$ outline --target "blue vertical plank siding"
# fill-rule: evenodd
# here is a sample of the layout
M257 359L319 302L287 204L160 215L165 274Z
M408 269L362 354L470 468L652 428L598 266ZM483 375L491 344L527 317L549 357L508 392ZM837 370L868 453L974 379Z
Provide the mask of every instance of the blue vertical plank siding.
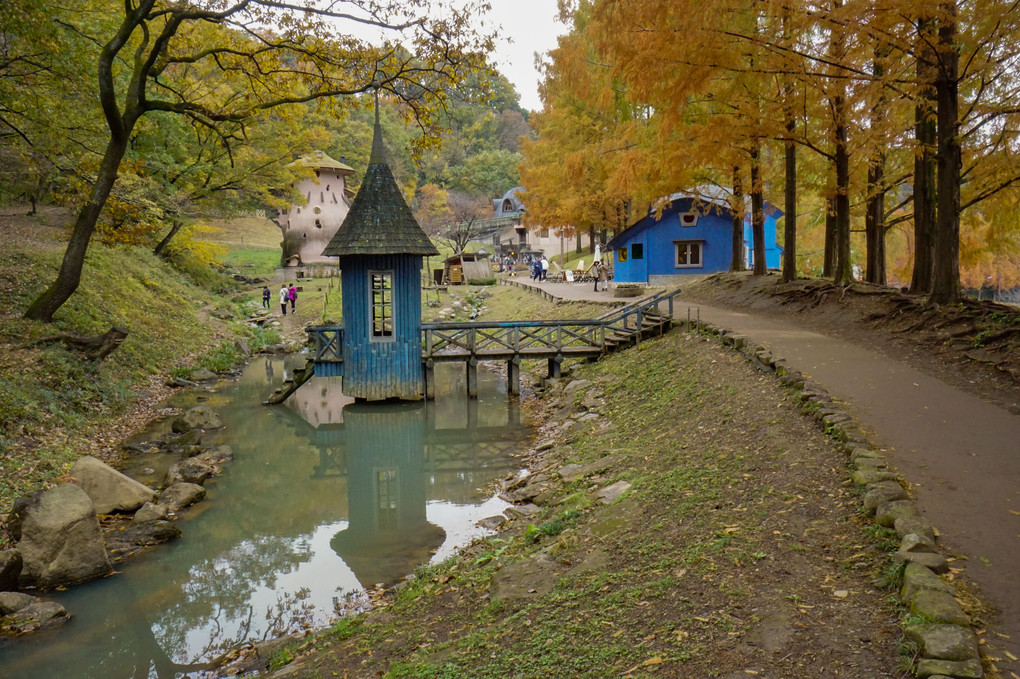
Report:
M343 377L343 363L339 362L324 362L316 361L314 364L314 377Z
M343 347L343 390L346 395L366 399L420 399L424 393L424 378L421 355L421 298L420 285L421 255L353 255L340 258L342 288L344 292L342 301L345 332ZM383 339L371 337L371 294L369 276L370 271L393 271L392 305L393 321L393 336Z

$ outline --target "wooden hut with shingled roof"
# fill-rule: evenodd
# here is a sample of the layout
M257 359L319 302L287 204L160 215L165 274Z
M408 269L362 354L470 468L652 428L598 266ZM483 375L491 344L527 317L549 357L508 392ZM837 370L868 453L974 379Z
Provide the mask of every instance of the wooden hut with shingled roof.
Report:
M360 399L421 399L425 391L421 341L421 272L423 257L439 253L421 228L406 203L386 162L377 108L372 151L365 178L344 221L323 252L325 256L338 257L341 274L343 319L342 362L329 366L317 362L316 376L342 376L344 394Z

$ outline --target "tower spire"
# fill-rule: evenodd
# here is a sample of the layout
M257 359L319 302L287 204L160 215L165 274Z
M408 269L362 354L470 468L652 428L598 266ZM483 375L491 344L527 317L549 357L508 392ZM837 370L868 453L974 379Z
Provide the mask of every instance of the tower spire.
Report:
M384 150L380 123L379 102L379 87L377 86L374 93L375 119L373 138L369 164L378 164L384 162Z

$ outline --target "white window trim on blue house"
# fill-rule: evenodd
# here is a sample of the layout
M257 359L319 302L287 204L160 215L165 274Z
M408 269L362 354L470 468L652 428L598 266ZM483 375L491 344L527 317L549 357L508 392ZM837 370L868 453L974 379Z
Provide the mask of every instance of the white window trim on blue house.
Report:
M704 264L703 252L704 240L679 240L674 241L675 251L675 264L676 268L703 268ZM681 252L683 252L685 262L681 262ZM697 255L696 262L692 261L694 253Z
M369 293L368 297L369 309L369 342L394 342L396 338L394 332L394 270L368 270L368 277Z
M693 209L684 213L679 213L678 218L681 227L693 227L697 225L699 217L699 212Z

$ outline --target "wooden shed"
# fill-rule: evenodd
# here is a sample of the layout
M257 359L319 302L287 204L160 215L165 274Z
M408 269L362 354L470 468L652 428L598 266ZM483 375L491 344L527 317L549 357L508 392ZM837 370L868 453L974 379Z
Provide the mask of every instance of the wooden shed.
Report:
M474 280L481 280L492 279L494 275L491 262L487 254L471 253L462 253L446 258L444 268L444 282L451 284L462 284Z

